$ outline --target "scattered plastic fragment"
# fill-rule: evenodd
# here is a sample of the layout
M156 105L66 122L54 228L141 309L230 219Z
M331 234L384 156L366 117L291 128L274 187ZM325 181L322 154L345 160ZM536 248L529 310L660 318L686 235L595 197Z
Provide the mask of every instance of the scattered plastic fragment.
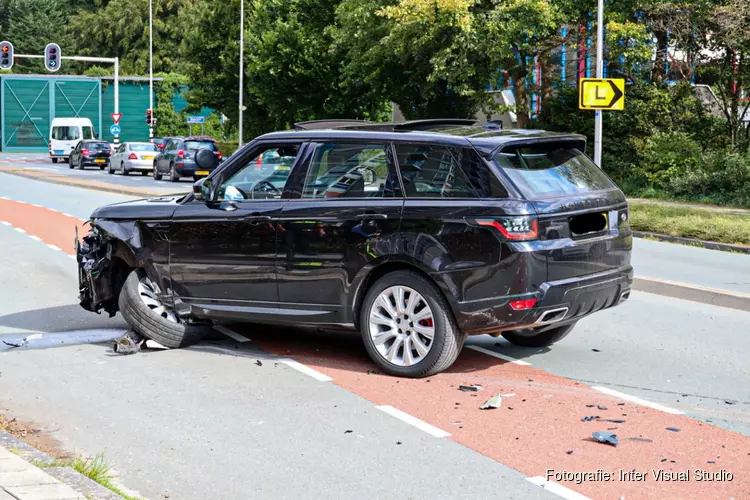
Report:
M462 391L463 392L476 392L482 389L482 386L473 384L468 386L463 385L459 385L458 390Z
M619 424L627 422L625 421L627 420L619 419L602 419L599 421L606 422L615 423Z
M706 462L709 464L715 464L715 461L714 460L710 460Z
M733 405L736 403L733 401L725 400L725 404L729 405Z
M16 343L3 341L4 344L14 348L18 348L23 346L27 344L31 341L41 339L43 336L43 334L38 333L34 334L28 336L24 338L17 345Z
M581 419L582 422L586 422L595 420L599 418L598 416L586 416Z
M396 441L398 442L395 444L400 445L403 443L401 441Z
M127 355L136 353L140 351L144 343L144 339L139 334L132 330L130 330L122 336L116 339L113 347L113 351L118 354L122 354Z
M610 431L618 429L618 427L614 426L616 427L608 427L607 430Z
M502 399L501 395L496 395L486 401L486 402L479 408L484 410L489 409L494 409L499 408L502 402Z
M596 407L600 410L607 410L608 408L606 406L600 405Z
M256 360L256 365L261 366L262 366L262 362L260 360Z
M571 455L574 453L574 450L570 450L566 451L566 454Z
M346 434L351 433L354 431L352 430L347 430L343 433Z
M504 398L513 397L517 395L514 393L510 393L508 394L502 394L501 396Z
M626 404L624 403L617 403L618 406L623 406Z
M668 427L665 429L674 432L679 432L680 430L679 428L673 427Z
M625 438L628 440L642 442L646 442L650 443L654 441L652 440L647 438L637 437L628 437L630 438Z
M376 370L368 370L367 373L369 375L376 374L380 373Z
M596 405L591 404L587 404L586 407L588 408L592 408L596 406Z
M595 352L602 352L598 349L592 348L592 351Z
M666 458L663 458L659 461L661 462L665 462L669 459Z
M618 440L616 434L606 431L599 431L592 434L593 438L597 440L599 443L612 445L616 447L619 445Z

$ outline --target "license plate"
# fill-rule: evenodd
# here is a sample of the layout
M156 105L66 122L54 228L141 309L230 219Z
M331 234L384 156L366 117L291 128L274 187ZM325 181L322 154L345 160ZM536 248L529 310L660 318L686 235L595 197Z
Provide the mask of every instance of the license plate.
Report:
M62 155L64 154L64 150L55 150L52 152L56 155Z
M210 173L207 171L196 171L196 175L207 175Z
M154 156L143 156L142 159L145 160L153 160L154 158Z
M95 159L95 163L106 163L106 160L102 159Z

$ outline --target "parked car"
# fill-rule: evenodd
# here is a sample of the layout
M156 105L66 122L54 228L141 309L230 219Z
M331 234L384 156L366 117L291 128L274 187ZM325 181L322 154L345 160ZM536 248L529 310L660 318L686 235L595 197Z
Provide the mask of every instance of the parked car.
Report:
M153 170L154 160L159 152L158 148L155 144L147 142L127 142L119 145L112 156L109 163L108 173L113 174L118 171L123 175L127 175L131 172L136 171L146 175Z
M49 155L53 163L60 161L68 161L72 151L81 140L94 140L96 138L93 126L91 122L88 118L54 118L50 126L49 149Z
M585 316L623 303L629 296L634 272L630 264L632 242L627 199L610 178L587 157L585 136L524 130L502 132L495 126L476 126L472 120L423 120L398 124L308 122L297 124L297 130L266 134L245 145L209 176L194 183L192 194L115 204L97 209L91 216L92 231L77 249L82 308L121 314L136 332L173 349L199 341L214 324L239 321L359 330L369 356L384 371L397 376L420 377L442 372L455 361L468 335L491 334L521 346L540 348L562 340ZM210 151L199 151L196 160L202 169L213 157Z
M85 140L79 142L70 154L69 161L69 168L75 168L83 169L87 166L97 166L102 170L110 165L111 149L110 144L104 141L94 140Z
M183 177L192 177L197 180L210 174L213 169L199 168L194 161L196 152L202 149L212 151L220 163L222 159L222 155L217 146L214 138L202 136L191 136L187 137L176 137L170 138L154 162L153 175L155 180L160 180L166 174L172 182L177 182Z

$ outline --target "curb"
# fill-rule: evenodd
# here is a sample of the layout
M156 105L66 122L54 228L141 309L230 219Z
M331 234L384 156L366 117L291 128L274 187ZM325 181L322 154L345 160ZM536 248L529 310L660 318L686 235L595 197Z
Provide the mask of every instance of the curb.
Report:
M168 196L175 193L158 192L146 189L132 188L124 186L119 186L103 182L92 181L96 183L84 184L75 180L75 179L62 176L44 175L38 175L5 166L0 166L0 173L4 173L34 180L56 184L112 193L139 197L164 196ZM187 194L189 191L179 194Z
M750 312L750 294L711 288L648 277L636 276L633 281L633 289L639 291L685 300Z
M71 488L87 498L99 500L123 500L123 498L73 469L72 467L62 466L56 466L56 460L19 439L4 431L0 431L0 446L10 450L15 450L18 456L28 462L33 466ZM49 467L40 468L29 462L31 460L49 465ZM0 484L0 494L4 491Z
M650 238L665 242L676 243L720 251L750 254L750 247L741 245L730 244L714 242L690 238L665 235L657 233L638 231L632 231L633 237L644 238Z

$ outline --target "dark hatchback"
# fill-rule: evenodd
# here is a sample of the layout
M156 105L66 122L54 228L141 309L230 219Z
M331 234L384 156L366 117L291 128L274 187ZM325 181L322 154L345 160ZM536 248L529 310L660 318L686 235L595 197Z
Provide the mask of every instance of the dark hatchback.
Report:
M83 169L87 166L97 166L102 170L106 168L109 164L112 151L110 144L104 141L87 140L79 142L70 154L69 159L69 168L74 168Z
M177 182L183 177L191 177L195 180L209 175L215 167L199 167L195 161L195 156L198 151L203 150L211 151L220 163L222 155L217 146L214 138L202 136L191 136L189 137L177 137L169 138L154 161L153 177L160 181L165 174L173 182Z
M430 120L395 124L309 122L297 125L298 130L264 135L247 144L207 178L196 182L192 195L164 197L101 207L92 214L92 230L78 250L82 307L94 311L120 312L138 333L174 348L198 341L214 323L242 321L359 330L369 354L379 367L391 374L416 377L442 372L454 362L468 334L501 335L514 344L532 347L546 346L564 338L583 317L621 303L629 297L633 273L630 263L632 239L624 193L585 155L585 137L526 130L501 131L492 126L480 127L463 120Z

